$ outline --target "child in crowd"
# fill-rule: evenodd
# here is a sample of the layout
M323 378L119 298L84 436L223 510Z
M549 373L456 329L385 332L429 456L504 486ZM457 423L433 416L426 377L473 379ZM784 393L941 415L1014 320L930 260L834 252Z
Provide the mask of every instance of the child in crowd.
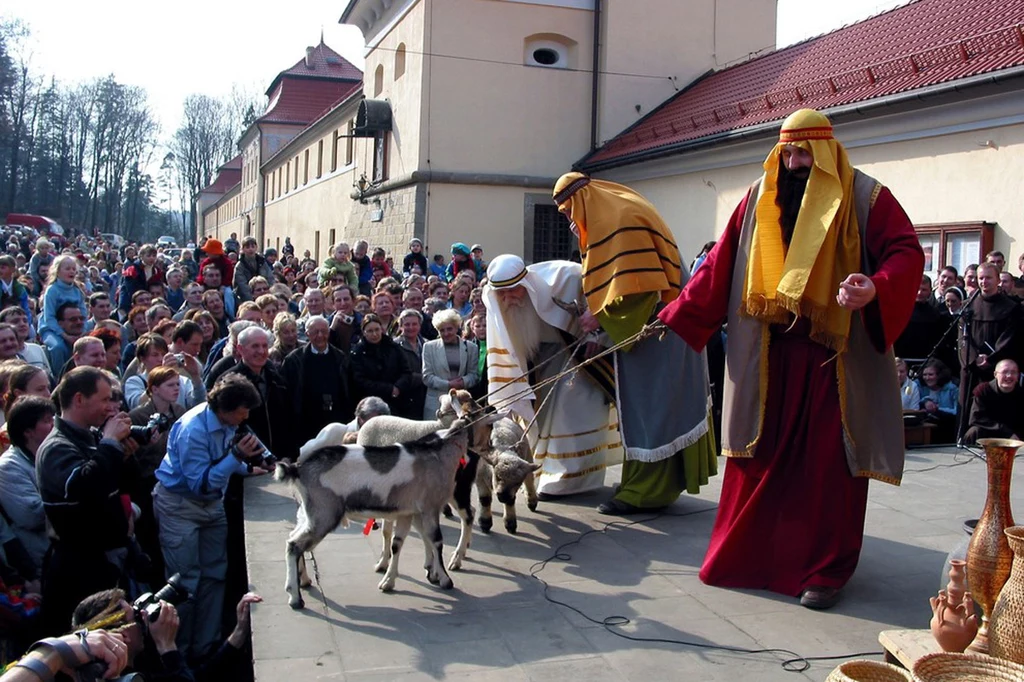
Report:
M423 253L423 246L422 241L418 238L412 238L409 243L410 252L405 257L403 261L403 273L406 277L411 274L425 274L427 271L427 263L425 255ZM413 268L418 266L419 270L418 273L414 273Z
M219 240L213 239L208 239L203 246L203 250L207 256L200 262L199 273L195 281L205 285L203 278L203 273L207 265L214 264L221 273L221 280L222 284L230 287L234 280L234 266L231 261L227 258L222 244Z
M373 274L373 269L368 253L369 246L365 240L360 240L355 243L353 258L352 259L354 264L358 269L358 289L360 294L368 296L373 292L372 284Z
M392 271L387 259L386 252L383 248L377 247L372 251L371 268L373 271L382 270L384 277L392 277Z
M444 277L446 268L445 259L443 254L435 254L433 257L433 261L430 267L430 273L435 277L440 278Z
M327 258L319 269L318 274L319 285L323 287L334 279L340 276L344 277L345 283L354 288L358 288L359 280L355 265L351 261L351 249L347 243L341 242L334 247L331 257Z

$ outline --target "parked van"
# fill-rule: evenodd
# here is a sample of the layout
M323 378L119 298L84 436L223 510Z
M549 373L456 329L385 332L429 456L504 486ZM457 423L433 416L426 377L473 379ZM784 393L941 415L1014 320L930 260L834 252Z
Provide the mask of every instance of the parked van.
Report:
M126 244L126 240L120 235L112 233L101 233L99 237L114 247L119 249Z
M20 225L33 227L41 234L61 236L65 236L65 231L63 227L54 220L45 216L29 214L8 213L6 219L6 225Z

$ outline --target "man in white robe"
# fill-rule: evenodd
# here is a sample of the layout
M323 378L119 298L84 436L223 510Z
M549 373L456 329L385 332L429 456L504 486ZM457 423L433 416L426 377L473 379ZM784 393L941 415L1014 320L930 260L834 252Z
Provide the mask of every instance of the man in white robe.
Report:
M528 436L535 460L544 466L538 474L537 489L543 498L577 493L603 487L605 467L622 461L623 451L614 406L586 371L572 372L552 384L535 391L530 386L579 365L565 346L581 335L577 314L569 311L577 300L582 300L582 272L580 264L564 261L552 261L526 266L519 256L501 255L489 264L483 297L487 308L488 347L487 351L488 401L500 413L512 411L530 426Z

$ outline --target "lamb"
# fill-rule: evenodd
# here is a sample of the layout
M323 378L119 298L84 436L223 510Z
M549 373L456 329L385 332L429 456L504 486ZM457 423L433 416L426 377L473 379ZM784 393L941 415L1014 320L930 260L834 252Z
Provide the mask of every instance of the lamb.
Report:
M490 532L493 525L491 510L492 491L504 506L504 526L511 535L517 533L517 521L515 509L515 499L519 487L525 483L528 500L528 509L536 511L538 499L534 474L543 466L533 462L533 457L521 426L507 415L491 424L489 439L486 445L474 439L474 449L478 450L482 460L476 474L476 480L481 508L479 521L482 532Z
M385 531L391 554L385 574L377 588L384 592L393 591L397 577L400 551L410 527L415 525L423 540L428 557L427 580L443 589L452 589L453 583L442 562L443 540L440 527L441 509L452 496L459 461L467 454L470 406L461 402L454 390L449 395L452 407L458 416L449 428L408 443L383 447L330 445L309 450L295 463L278 462L275 480L289 483L298 495L300 506L297 524L286 545L287 590L291 608L301 609L305 604L299 591L300 560L305 552L313 550L326 535L351 518L374 517L391 520L395 525L393 538Z

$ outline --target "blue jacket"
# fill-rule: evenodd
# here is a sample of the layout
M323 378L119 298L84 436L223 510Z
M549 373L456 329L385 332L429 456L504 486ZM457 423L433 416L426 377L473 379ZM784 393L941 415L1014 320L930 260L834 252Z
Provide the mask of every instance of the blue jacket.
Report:
M156 471L156 478L169 491L192 499L211 500L222 499L231 474L246 474L249 468L233 454L232 444L237 428L222 423L205 402L189 410L172 426L168 436L167 452Z
M84 316L88 317L84 294L76 285L57 280L48 287L44 295L42 311L38 330L42 338L49 344L47 337L55 335L61 339L62 330L58 323L56 316L57 310L67 302L76 303Z
M958 411L958 388L950 381L940 388L936 390L929 389L923 382L919 382L920 386L921 403L922 409L927 401L934 401L941 412L956 415Z

